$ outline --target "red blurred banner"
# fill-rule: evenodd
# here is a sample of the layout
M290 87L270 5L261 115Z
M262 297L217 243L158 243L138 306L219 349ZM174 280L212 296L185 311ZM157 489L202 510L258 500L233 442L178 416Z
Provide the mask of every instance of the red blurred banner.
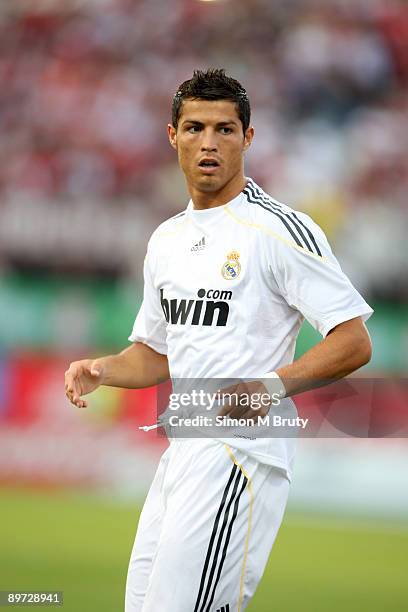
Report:
M64 373L69 363L68 359L25 354L0 359L0 481L10 484L32 483L48 486L113 486L134 478L137 483L141 465L146 465L148 474L166 444L163 440L142 431L139 426L154 423L156 418L156 389L131 390L102 387L89 398L89 408L80 410L72 406L65 397L64 386Z

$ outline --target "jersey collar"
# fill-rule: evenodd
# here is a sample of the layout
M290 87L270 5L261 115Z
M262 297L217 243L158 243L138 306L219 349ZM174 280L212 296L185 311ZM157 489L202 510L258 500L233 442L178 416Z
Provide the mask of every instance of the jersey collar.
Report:
M228 202L226 204L206 209L195 209L192 201L190 198L187 208L188 213L194 216L203 216L210 217L215 216L223 212L227 207L232 208L239 204L244 196L243 191L241 191L237 196ZM245 188L249 181L252 181L252 179L246 177L246 183Z

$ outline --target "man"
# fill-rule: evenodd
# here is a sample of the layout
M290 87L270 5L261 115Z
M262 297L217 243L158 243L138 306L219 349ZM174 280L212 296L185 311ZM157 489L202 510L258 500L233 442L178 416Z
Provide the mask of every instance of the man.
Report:
M270 198L253 180L244 177L243 157L253 138L248 97L241 85L222 70L195 71L192 78L182 84L173 99L172 124L167 127L170 144L177 152L191 198L186 210L158 226L149 243L144 272L144 299L130 338L133 344L117 355L72 363L66 374L66 394L75 406L84 407L88 404L82 397L102 384L132 388L146 387L168 379L244 379L237 393L274 389L280 397L289 396L332 379L341 378L369 361L372 347L363 321L373 312L343 274L320 228L307 217ZM162 458L142 512L129 567L126 594L126 612L231 612L245 609L260 580L285 510L294 452L293 439L279 436L262 437L233 434L221 437L173 440ZM295 362L293 358L297 334L304 317L321 332L324 339ZM219 414L248 419L255 415L255 410L238 402L223 406Z

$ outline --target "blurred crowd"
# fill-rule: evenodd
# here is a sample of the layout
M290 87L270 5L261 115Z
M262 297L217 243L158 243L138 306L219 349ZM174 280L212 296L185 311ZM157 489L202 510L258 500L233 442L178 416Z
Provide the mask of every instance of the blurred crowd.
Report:
M325 229L344 268L367 297L401 300L408 297L406 240L408 224L408 3L402 0L228 0L208 2L197 0L15 0L0 7L0 269L27 268L51 268L130 275L139 267L149 233L160 221L185 207L186 191L173 151L167 143L165 127L170 117L171 98L179 83L190 77L194 68L223 67L246 86L252 105L256 139L247 158L247 172L276 198L309 213Z

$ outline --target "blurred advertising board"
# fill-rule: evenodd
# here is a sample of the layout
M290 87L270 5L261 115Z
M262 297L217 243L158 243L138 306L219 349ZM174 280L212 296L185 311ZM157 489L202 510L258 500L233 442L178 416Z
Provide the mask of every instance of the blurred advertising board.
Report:
M161 453L167 447L168 441L155 430L146 432L138 428L156 423L158 398L156 388L132 390L103 387L89 397L89 408L79 410L70 405L64 394L64 372L70 361L69 357L23 353L0 357L0 486L33 486L43 488L57 488L66 487L81 491L103 493L110 497L137 497L145 493L151 481ZM392 438L348 437L316 437L299 439L290 505L294 509L303 511L338 512L364 516L406 517L408 510L408 479L405 467L408 459L408 439ZM310 391L297 403L299 410L308 408L310 397ZM334 402L331 417L340 418ZM318 392L330 397L328 387Z
M64 372L69 362L67 358L22 354L1 358L0 366L0 483L13 485L26 484L49 487L73 486L82 488L137 491L144 490L150 478L159 454L166 445L165 441L139 430L139 425L154 423L156 411L156 390L150 389L133 391L103 387L92 395L89 409L79 410L70 405L64 394Z
M132 281L71 281L55 279L30 279L22 277L11 276L2 280L0 287L0 316L2 321L7 321L7 325L0 326L0 346L12 351L16 349L48 350L58 353L83 351L83 355L88 355L90 350L106 351L119 350L125 346L136 314L141 304L142 289ZM373 304L375 312L367 324L373 341L374 351L372 360L366 369L380 373L391 372L397 375L407 372L408 358L408 310L403 304L385 303ZM320 336L309 324L305 323L298 338L297 351L298 356L320 340Z

